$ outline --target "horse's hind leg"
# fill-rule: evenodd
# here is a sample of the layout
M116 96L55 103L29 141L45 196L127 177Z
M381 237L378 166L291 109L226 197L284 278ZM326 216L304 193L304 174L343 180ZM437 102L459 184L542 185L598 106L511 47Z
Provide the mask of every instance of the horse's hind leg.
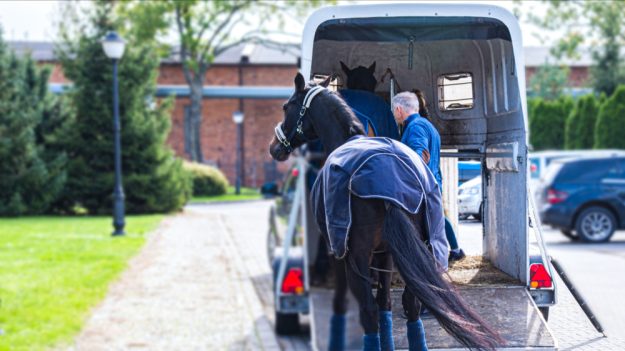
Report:
M346 268L348 285L359 305L360 321L365 333L363 338L364 350L380 350L380 338L378 332L378 308L372 290L369 265L373 249L379 246L381 241L381 232L384 216L384 203L380 201L364 200L352 195L352 224L348 244L349 251L346 258Z
M347 300L347 282L345 264L345 260L337 260L333 258L335 269L335 289L333 301L333 315L330 322L330 330L329 351L341 351L345 349Z
M380 340L378 332L378 308L372 292L371 282L369 274L369 252L365 253L352 250L346 258L347 262L347 280L350 288L359 305L359 312L360 322L364 330L365 334L363 338L364 348L365 351L374 350L380 350Z
M417 298L406 288L403 293L402 298L402 303L407 319L407 336L409 344L409 351L428 351L423 324L420 315L421 304Z
M375 255L379 270L379 275L376 298L379 310L379 321L380 335L381 351L394 351L393 328L391 306L391 300L390 291L392 275L392 258L390 254L387 250L385 250Z

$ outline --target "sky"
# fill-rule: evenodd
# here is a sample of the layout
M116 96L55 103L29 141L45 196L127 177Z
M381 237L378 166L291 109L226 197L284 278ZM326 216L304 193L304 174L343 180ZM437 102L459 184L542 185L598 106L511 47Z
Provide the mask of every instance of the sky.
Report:
M3 29L5 40L55 41L57 29L60 20L59 8L62 1L46 0L48 1L23 0L21 1L0 1L0 23ZM557 32L549 37L545 44L535 37L535 33L544 32L532 25L521 20L523 40L525 46L539 46L550 45L557 36ZM537 14L545 11L545 6L537 1L523 1L522 7ZM294 34L301 33L303 26L303 21L290 21L287 26ZM515 5L512 1L496 1L496 4L512 11ZM489 1L467 1L473 3L489 3ZM368 1L355 1L357 3L367 3ZM378 3L382 1L369 1L371 3ZM342 0L338 3L349 3Z

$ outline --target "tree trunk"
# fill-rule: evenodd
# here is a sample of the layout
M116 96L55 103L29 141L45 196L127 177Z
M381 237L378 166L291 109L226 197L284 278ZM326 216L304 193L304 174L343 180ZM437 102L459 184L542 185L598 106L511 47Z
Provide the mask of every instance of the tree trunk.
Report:
M190 141L192 161L202 163L204 160L202 151L201 138L202 114L202 82L195 79L190 87L190 98L191 104L190 108L191 130Z

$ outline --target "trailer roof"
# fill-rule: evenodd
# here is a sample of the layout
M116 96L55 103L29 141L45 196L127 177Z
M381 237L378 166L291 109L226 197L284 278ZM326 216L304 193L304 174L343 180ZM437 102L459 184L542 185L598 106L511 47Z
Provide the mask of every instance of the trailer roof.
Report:
M416 41L425 40L429 41L463 39L479 40L498 39L511 40L509 31L505 25L497 19L491 18L463 17L390 17L383 22L376 18L349 18L329 20L319 25L315 34L315 40L360 41L370 41L405 42L409 39Z

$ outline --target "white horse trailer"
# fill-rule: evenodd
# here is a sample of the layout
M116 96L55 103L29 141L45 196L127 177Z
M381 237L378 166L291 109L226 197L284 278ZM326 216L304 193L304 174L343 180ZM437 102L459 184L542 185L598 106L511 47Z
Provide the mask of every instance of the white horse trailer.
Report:
M479 158L482 164L483 190L483 257L510 279L506 282L482 282L476 285L466 284L458 287L466 300L489 322L500 330L507 341L506 349L557 350L557 343L547 325L548 308L555 303L555 288L532 199L528 194L528 125L525 88L525 76L520 27L515 17L505 9L490 5L400 3L324 7L309 16L303 35L301 73L310 80L320 76L339 75L332 85L338 90L344 85L340 60L350 67L369 66L376 61L377 94L388 99L396 92L418 89L425 93L432 121L442 137L443 157ZM332 290L311 283L311 272L318 257L319 232L310 213L308 191L305 179L307 164L305 152L299 154L297 162L299 177L291 188L293 204L281 243L274 256L276 316L279 331L297 321L297 312L310 313L313 349L327 350L329 320L331 315ZM433 350L459 349L460 345L442 330L434 319L424 319L429 348ZM394 291L393 307L395 344L398 349L407 348L405 321L401 319L401 291ZM348 349L360 349L362 332L355 310L348 313ZM287 277L304 277L297 291L282 286ZM530 236L537 241L537 255L530 255ZM280 221L272 217L273 228ZM354 310L357 305L353 300L350 305Z

